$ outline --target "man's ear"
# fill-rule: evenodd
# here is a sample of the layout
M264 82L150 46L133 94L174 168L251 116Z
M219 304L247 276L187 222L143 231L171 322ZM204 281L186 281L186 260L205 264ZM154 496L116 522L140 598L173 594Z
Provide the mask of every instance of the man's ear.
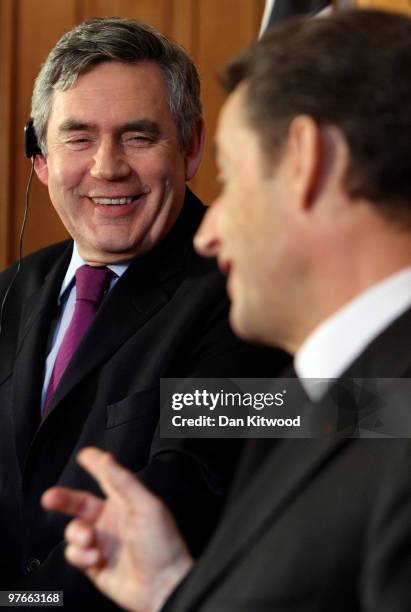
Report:
M193 128L190 141L185 152L185 177L187 181L194 177L201 161L204 147L205 133L205 127L203 118L200 118Z
M332 190L336 193L342 189L349 161L349 149L343 134L336 126L319 126L311 117L302 115L295 118L290 125L289 134L289 144L292 162L292 186L296 189L300 204L306 209L311 208L323 193L325 189Z
M43 155L36 155L34 163L34 168L37 176L42 183L47 186L48 184L48 169L47 158Z
M318 191L321 178L323 157L322 141L320 128L312 118L306 115L299 115L291 122L289 130L288 147L288 152L291 158L292 188L301 206L308 209L313 204Z

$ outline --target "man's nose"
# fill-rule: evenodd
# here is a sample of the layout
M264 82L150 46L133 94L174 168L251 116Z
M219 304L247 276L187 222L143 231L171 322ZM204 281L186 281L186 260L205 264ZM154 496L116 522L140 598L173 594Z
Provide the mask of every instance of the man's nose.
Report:
M209 207L203 219L203 220L194 237L194 247L197 252L204 257L217 257L220 246L220 240L218 234L218 206L216 201L212 206Z
M103 139L99 144L97 150L93 156L93 160L90 172L91 176L98 179L112 181L124 178L130 173L131 169L121 150L120 146L111 139Z

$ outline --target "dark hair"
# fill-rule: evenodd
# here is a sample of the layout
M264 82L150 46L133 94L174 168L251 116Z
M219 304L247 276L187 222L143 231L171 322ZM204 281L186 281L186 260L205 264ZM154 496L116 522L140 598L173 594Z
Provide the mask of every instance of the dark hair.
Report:
M200 84L198 73L192 61L183 48L145 24L117 17L90 19L78 25L64 35L57 43L42 66L35 82L32 100L32 114L35 131L42 151L46 152L45 134L52 103L52 94L54 90L67 90L73 85L79 75L99 63L111 61L133 64L145 61L151 61L157 64L162 72L169 96L169 107L177 127L180 144L183 149L188 145L194 123L201 117Z
M227 65L220 77L225 88L229 93L241 83L245 83L245 110L248 124L256 130L264 153L270 156L280 154L290 123L295 116L305 114L310 116L320 125L333 125L340 129L350 149L350 163L347 171L345 183L348 194L353 198L364 197L379 205L382 212L389 215L394 204L397 217L400 208L409 215L411 200L411 19L398 14L369 10L349 10L333 16L315 19L298 18L273 28L257 43Z

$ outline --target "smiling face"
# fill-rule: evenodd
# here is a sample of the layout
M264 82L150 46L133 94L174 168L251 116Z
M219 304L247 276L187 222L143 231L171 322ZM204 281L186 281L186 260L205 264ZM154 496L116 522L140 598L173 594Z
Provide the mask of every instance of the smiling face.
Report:
M185 182L194 175L201 158L202 126L197 126L186 152L181 150L175 123L170 113L165 82L158 66L150 62L131 65L114 62L107 62L98 65L79 76L74 85L66 91L55 91L52 100L52 108L47 127L47 155L36 157L36 171L40 180L48 186L51 201L68 231L76 241L81 255L88 263L105 264L126 260L146 252L159 242L175 222L184 201Z

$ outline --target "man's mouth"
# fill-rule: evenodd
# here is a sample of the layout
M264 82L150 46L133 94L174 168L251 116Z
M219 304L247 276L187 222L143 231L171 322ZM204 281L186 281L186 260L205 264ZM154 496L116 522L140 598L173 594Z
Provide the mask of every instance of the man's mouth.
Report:
M135 201L136 201L146 194L142 192L141 194L134 196L105 197L104 196L100 197L89 197L95 205L104 206L121 206L128 205Z
M230 274L231 264L229 261L225 260L226 261L218 261L218 266L223 275L227 276L227 278Z
M219 268L222 273L226 278L226 290L229 297L231 300L233 297L233 293L232 286L233 282L232 273L232 262L227 260L219 260L218 263Z
M121 197L115 198L100 197L96 198L91 198L94 203L98 205L111 206L117 206L122 205L129 204L136 198L132 197Z

